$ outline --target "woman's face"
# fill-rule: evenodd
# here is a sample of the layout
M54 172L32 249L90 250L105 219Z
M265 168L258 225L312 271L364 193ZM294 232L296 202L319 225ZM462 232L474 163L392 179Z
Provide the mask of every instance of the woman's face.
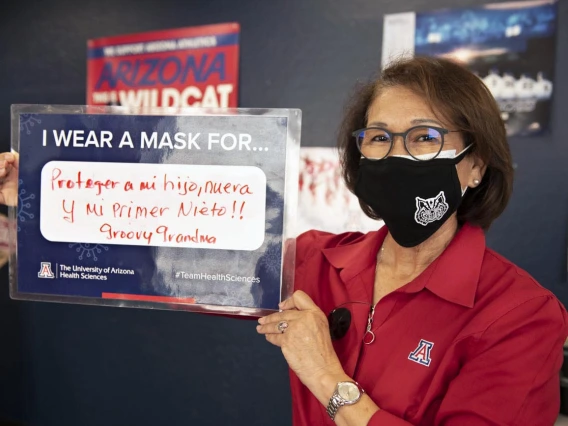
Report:
M414 126L421 125L440 127L449 130L455 130L455 126L437 117L426 101L409 89L400 86L383 89L371 104L368 113L367 127L374 126L382 127L394 133L403 132ZM477 180L481 181L483 166L475 156L469 154L456 166L462 189L477 186L473 181ZM457 131L444 135L444 143L443 150L455 150L456 155L465 148L462 134ZM393 148L389 155L408 155L401 137L395 137Z

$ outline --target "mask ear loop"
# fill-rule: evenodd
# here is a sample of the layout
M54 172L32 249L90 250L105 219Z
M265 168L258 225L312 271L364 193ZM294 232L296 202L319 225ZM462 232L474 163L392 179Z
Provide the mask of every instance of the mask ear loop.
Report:
M474 145L472 144L469 145L462 150L462 151L457 154L456 154L454 158L456 158L460 156L468 150Z
M470 149L473 144L471 144L466 147L459 153L453 158L457 158L467 151L469 149ZM469 187L466 184L466 187L461 191L462 193L462 199L466 192ZM456 166L457 168L457 165Z

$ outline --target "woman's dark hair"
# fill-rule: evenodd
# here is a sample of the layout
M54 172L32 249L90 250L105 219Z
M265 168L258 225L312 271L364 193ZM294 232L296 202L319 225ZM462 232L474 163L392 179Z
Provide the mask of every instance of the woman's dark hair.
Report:
M344 179L350 191L354 191L361 156L352 133L356 130L366 127L368 109L378 94L385 88L400 86L411 90L425 99L434 111L440 114L462 132L466 146L472 144L469 155L476 155L486 166L485 174L477 187L468 189L457 211L458 223L468 223L479 226L486 230L505 208L511 196L513 184L513 166L505 128L500 111L491 93L480 78L462 66L450 60L435 58L415 57L394 62L383 70L378 78L365 83L356 90L347 106L340 130L338 143ZM381 219L371 207L360 201L361 206L365 214L374 219Z

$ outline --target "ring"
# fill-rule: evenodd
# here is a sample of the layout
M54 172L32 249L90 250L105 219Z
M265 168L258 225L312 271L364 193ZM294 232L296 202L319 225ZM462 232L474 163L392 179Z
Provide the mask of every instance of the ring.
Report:
M286 321L283 321L279 322L277 327L280 332L282 333L286 332L285 331L288 327L288 323Z

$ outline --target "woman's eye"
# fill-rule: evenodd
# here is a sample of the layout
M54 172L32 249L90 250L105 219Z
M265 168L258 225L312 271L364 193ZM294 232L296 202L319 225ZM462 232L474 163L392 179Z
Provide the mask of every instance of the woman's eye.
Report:
M419 142L435 142L439 139L435 137L430 135L424 135L417 138L418 143Z

